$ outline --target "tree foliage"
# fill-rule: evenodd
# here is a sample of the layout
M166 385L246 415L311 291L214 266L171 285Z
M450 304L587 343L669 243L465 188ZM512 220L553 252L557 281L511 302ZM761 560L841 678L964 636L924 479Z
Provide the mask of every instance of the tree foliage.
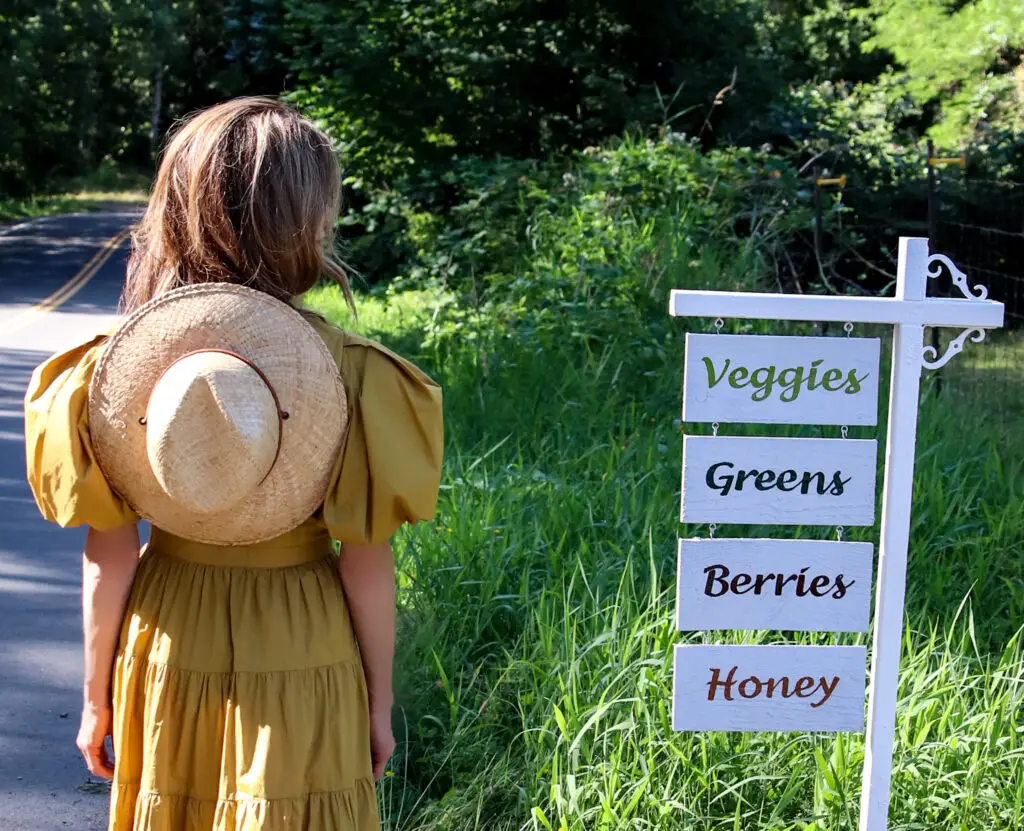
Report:
M158 138L169 123L190 110L245 91L278 93L284 85L284 73L277 58L277 41L266 37L257 5L280 6L255 0L73 0L0 0L0 72L5 81L0 87L0 193L21 194L88 170L106 158L132 166L147 166L151 160L151 129L156 81L160 78L162 104L158 114Z
M739 132L746 120L731 115L758 109L778 82L777 67L761 50L760 2L717 0L521 0L287 0L286 34L290 48L290 63L303 87L299 100L323 118L342 142L351 165L386 176L414 161L430 163L453 155L495 154L519 158L537 157L594 143L631 125L670 121L696 133L704 123L727 132ZM708 119L733 79L728 115Z
M991 128L1024 130L1024 7L1019 0L977 0L955 3L944 0L875 0L878 14L875 33L866 46L888 50L906 72L900 77L905 90L923 104L930 106L937 115L930 132L943 145L957 145Z

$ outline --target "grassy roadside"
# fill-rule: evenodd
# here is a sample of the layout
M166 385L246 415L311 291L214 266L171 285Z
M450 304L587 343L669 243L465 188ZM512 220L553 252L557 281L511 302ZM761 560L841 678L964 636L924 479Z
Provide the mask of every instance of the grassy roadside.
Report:
M43 216L58 214L122 209L145 204L148 199L149 178L144 174L119 170L107 165L88 175L56 184L46 192L21 198L6 198L0 195L0 223L13 222Z
M312 293L310 303L340 322L393 345L426 366L445 386L447 447L442 497L435 522L402 532L398 540L402 617L398 663L399 753L380 791L386 826L392 829L582 831L630 828L669 831L851 831L856 828L864 736L798 734L673 734L669 726L672 644L701 635L679 635L673 626L680 442L678 403L682 327L657 343L609 342L593 350L568 337L543 344L524 338L493 341L467 326L447 340L437 338L453 298L429 291L361 298L359 322L351 322L334 288ZM995 379L986 359L1013 374L1024 359L1022 341L1007 336L968 355L940 397L926 391L922 406L892 802L892 831L1011 831L1024 826L1024 658L1019 629L1024 616L1024 438L1018 418L1021 388ZM855 643L867 637L755 632L709 634L712 642ZM859 537L877 541L877 527Z

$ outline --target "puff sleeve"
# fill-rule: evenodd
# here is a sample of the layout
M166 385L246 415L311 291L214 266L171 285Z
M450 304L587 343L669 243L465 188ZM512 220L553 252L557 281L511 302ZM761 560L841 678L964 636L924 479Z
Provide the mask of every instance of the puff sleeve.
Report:
M64 527L88 525L98 530L110 530L138 521L139 517L110 487L98 466L91 446L87 407L89 383L106 335L101 335L82 345L52 357L36 368L32 375L24 401L27 479L43 518Z
M341 345L331 345L346 385L349 408L347 436L332 477L322 515L332 537L342 542L377 544L386 541L402 524L431 519L436 509L443 453L442 389L414 365L377 344L345 333Z

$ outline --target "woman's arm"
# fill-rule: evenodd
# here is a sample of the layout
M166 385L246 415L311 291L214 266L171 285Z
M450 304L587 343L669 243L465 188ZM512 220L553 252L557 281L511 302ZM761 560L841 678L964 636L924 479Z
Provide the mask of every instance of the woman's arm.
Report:
M111 675L125 610L139 557L140 544L137 524L109 531L100 531L90 528L87 535L83 556L84 698L83 714L78 743L92 774L109 778L114 772L104 749L104 738L110 733Z
M343 544L339 565L339 572L360 652L367 684L369 703L371 753L374 778L379 780L395 746L391 728L391 710L393 702L392 677L395 646L395 567L390 542L377 545Z
M371 711L377 709L390 711L393 702L392 678L395 638L395 567L390 542L376 545L343 544L338 567L362 658L369 696Z

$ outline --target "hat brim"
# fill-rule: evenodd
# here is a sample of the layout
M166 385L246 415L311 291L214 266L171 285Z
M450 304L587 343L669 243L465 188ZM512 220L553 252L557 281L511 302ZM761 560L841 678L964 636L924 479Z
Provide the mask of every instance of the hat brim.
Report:
M97 462L112 488L142 517L171 534L204 543L238 546L274 538L300 525L322 505L348 422L347 399L336 362L320 336L296 309L264 293L237 284L215 283L182 287L158 296L131 314L106 341L89 386L89 431ZM280 452L268 476L242 503L225 512L200 515L183 509L162 490L148 462L144 418L152 389L166 367L188 353L208 348L228 349L253 362L267 377L289 417L282 424Z

